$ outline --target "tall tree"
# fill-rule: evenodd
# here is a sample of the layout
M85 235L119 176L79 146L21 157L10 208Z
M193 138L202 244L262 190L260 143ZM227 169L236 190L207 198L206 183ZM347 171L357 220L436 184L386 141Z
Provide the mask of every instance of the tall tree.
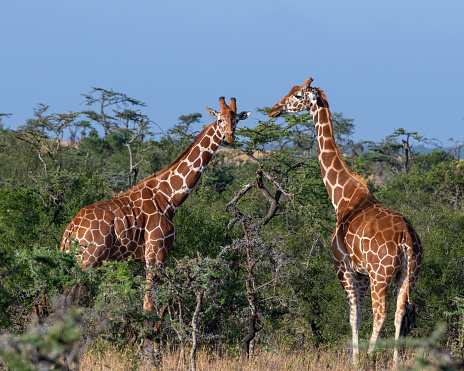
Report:
M419 141L423 140L424 138L423 136L419 136L417 132L407 132L404 128L395 129L393 136L396 137L404 136L406 137L401 139L402 148L402 152L404 156L403 165L403 172L409 172L410 168L410 157L413 144L409 141L412 139Z
M116 107L118 113L121 106L127 107L128 105L135 106L145 107L146 104L136 99L129 97L125 94L106 89L95 87L92 90L89 94L82 94L85 99L84 103L88 106L99 105L99 110L97 111L87 110L82 112L91 120L97 123L103 128L105 136L112 132L114 128L118 128L118 122L116 118L108 114L107 111L108 107Z

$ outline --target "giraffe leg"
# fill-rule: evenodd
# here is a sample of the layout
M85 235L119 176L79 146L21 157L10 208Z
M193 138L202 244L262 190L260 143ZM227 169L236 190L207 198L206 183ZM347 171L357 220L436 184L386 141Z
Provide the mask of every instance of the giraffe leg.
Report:
M365 275L361 275L347 268L345 264L341 264L337 270L340 281L343 286L349 302L350 308L350 324L352 332L352 357L355 364L357 363L359 354L359 330L362 319L362 307L364 300L366 291L369 284L369 276Z
M398 286L397 295L397 308L395 314L395 340L398 341L401 333L401 329L404 316L406 313L406 306L408 302L407 293L407 287L409 284L409 278L407 277L407 273L398 276L397 281ZM397 364L399 363L399 359L398 348L395 343L394 352L394 363Z
M147 244L145 256L146 262L146 290L143 307L145 311L152 313L156 313L156 311L152 292L155 285L156 285L160 278L159 274L155 272L155 268L162 268L167 257L167 250L165 246L151 243L152 244ZM160 359L161 355L160 343L158 335L161 335L161 323L159 320L156 324L151 320L147 320L145 323L145 327L148 332L148 338L144 342L144 352L149 360L156 362ZM161 316L162 316L162 313L157 313ZM165 307L162 311L164 312Z
M144 298L143 307L144 310L148 312L154 312L154 301L152 296L152 292L154 285L157 280L153 271L154 267L154 265L147 263L146 266L146 290Z
M148 312L155 313L155 306L152 292L154 287L160 278L158 274L155 271L156 268L162 268L167 257L164 246L159 243L147 243L146 248L145 254L146 268L146 290L144 298L143 309ZM150 320L150 327L146 329L150 332L150 335L152 335L153 329L153 324ZM148 242L153 239L147 238Z
M416 279L415 275L408 275L408 271L406 270L400 273L397 278L397 308L395 314L395 340L398 341L400 337L405 337L409 330L411 323L414 319L415 311L414 305L409 302L408 291L410 293L415 285ZM397 347L395 344L394 355L394 361L396 365L400 361Z
M355 303L350 302L351 313L350 314L350 322L352 330L353 354L353 359L357 358L359 354L359 330L361 325L362 317L362 308L365 297L366 290L369 284L369 277L365 275L354 274L354 293ZM353 309L355 313L353 314Z
M380 331L385 321L387 314L387 295L389 287L391 283L382 279L381 281L373 280L371 276L372 309L373 307L373 330L368 351L368 353L373 353Z
M144 325L147 335L142 339L141 348L141 352L144 357L151 365L155 366L160 358L160 351L157 336L158 334L155 328L154 320L150 319L146 319ZM155 306L153 296L153 289L159 278L154 271L156 264L148 262L146 264L146 280L145 287L146 291L144 296L143 307L144 311L151 313L155 313Z

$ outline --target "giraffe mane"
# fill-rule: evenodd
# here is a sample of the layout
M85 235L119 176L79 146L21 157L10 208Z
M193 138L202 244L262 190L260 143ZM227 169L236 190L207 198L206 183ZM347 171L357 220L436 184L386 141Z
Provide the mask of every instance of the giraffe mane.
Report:
M318 88L316 88L319 93L319 95L318 104L326 108L329 108L328 100L326 95L322 89Z
M367 184L365 180L365 179L355 172L350 171L351 175L359 181L360 181L365 188L368 189Z
M216 123L218 121L216 121L212 123L203 128L195 137L192 141L178 157L169 165L163 169L158 172L154 174L155 177L163 174L168 171L169 171L183 159L190 151L203 137L206 131Z
M329 117L331 117L331 115L328 102L327 97L323 90L319 88L317 88L318 91L320 95L318 102L318 105L320 105L326 108L328 108L327 109L329 113ZM367 189L368 189L365 179L355 172L352 172L348 167L345 162L346 161L342 161L343 165L348 172L357 180ZM336 149L339 156L341 160L342 158L340 155L338 150L338 146L336 146ZM333 124L332 126L332 131L333 129Z

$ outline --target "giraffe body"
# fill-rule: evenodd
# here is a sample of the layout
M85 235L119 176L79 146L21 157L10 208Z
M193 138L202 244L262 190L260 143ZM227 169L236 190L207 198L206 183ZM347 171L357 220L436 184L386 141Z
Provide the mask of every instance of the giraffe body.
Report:
M224 136L229 143L235 139L235 129L238 121L248 118L250 112L236 113L236 100L232 97L230 107L225 102L225 98L220 97L220 112L207 108L209 115L218 120L203 129L178 158L163 170L146 178L137 185L123 194L107 201L102 201L82 208L69 224L64 233L60 250L67 250L73 240L79 242L83 267L98 266L105 260L120 261L130 259L137 262L145 262L147 270L146 277L148 290L159 278L153 274L153 268L163 266L174 241L175 233L173 218L179 208L194 188ZM147 292L144 301L144 310L154 311L154 301Z
M153 254L157 255L156 260L164 263L163 255L167 253L174 240L175 228L172 221L176 209L170 205L167 200L158 193L153 193L153 189L159 189L160 181L153 175L121 195L107 201L102 201L82 208L66 229L62 245L62 250L69 245L70 237L83 246L82 255L82 262L84 266L98 266L105 260L117 261L128 260L138 262L153 261ZM148 244L157 245L157 253L146 248Z
M307 110L311 113L316 127L318 140L318 154L322 177L337 215L337 222L332 238L332 247L334 263L337 275L346 293L350 306L350 320L352 336L353 357L355 361L359 352L359 331L362 315L362 307L369 282L371 286L373 315L373 330L369 351L373 351L381 328L386 318L386 300L388 291L393 281L397 280L397 307L395 317L395 338L406 334L408 325L403 319L407 311L411 309L409 296L417 280L422 260L422 248L420 240L409 221L400 214L384 206L370 193L363 178L349 170L339 153L334 138L330 113L326 97L322 90L310 86L313 79L309 78L302 86L296 86L270 110L269 117L276 117L285 113ZM398 354L395 348L395 360L398 361Z

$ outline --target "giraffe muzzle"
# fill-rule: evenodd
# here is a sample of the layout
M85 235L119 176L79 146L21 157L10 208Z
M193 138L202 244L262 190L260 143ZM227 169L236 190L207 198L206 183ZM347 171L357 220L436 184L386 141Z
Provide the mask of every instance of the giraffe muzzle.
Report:
M272 107L268 114L269 117L276 117L280 116L283 112L282 111L282 107L277 105L273 106L275 107Z
M226 141L229 143L231 143L235 141L235 134L233 133L226 133L225 136Z

